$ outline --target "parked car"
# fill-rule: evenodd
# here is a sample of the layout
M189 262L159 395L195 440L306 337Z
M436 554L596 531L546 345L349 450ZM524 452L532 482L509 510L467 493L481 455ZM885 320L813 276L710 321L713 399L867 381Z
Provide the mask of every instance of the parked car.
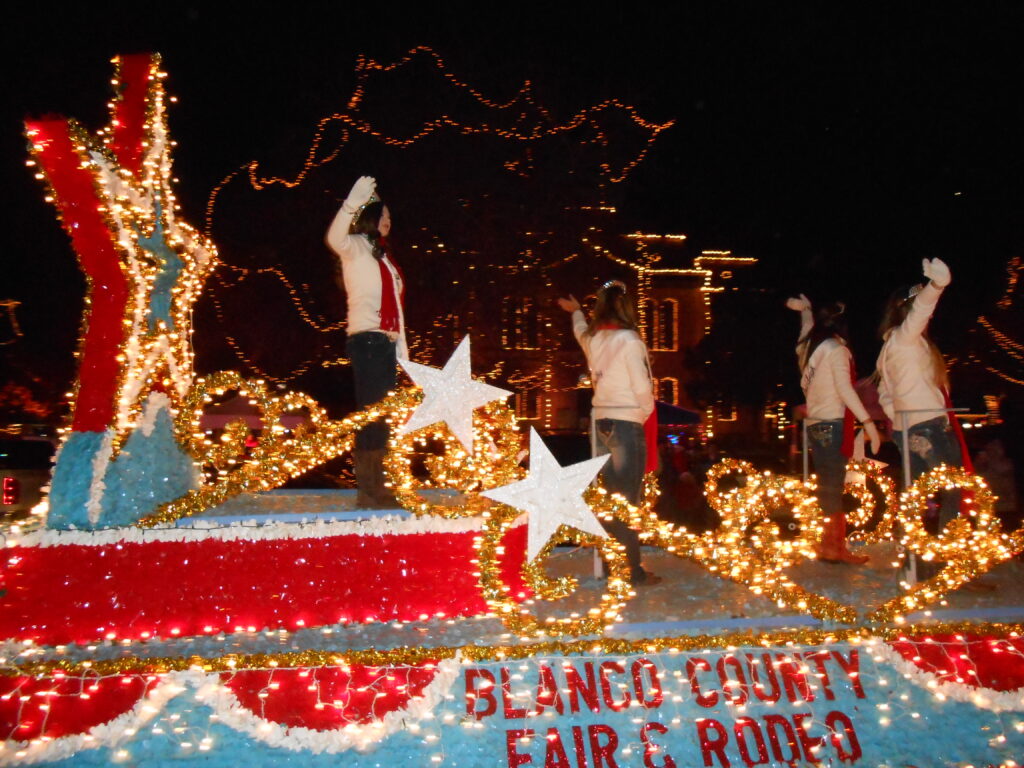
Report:
M55 448L52 442L45 439L23 438L1 438L0 443L0 518L11 521L25 517L42 498L41 490L49 481L53 456Z

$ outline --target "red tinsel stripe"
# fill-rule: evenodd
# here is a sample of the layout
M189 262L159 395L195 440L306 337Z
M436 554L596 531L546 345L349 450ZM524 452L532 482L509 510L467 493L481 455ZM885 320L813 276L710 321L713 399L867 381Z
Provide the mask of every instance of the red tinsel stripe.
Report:
M923 671L933 673L943 682L951 682L1003 692L1024 688L1024 638L1000 638L966 634L962 635L938 635L928 638L904 638L890 644L905 659L912 662Z
M295 629L343 622L412 621L441 612L450 617L476 615L488 612L475 574L474 530L465 532L373 536L353 535L291 539L122 543L99 546L12 547L7 549L6 594L0 597L0 638L29 639L47 645L101 640L110 633L117 638L185 636L263 628ZM519 570L524 558L527 526L519 526L505 534L502 576L514 596L527 593Z
M121 270L118 253L95 191L93 174L81 165L89 157L76 149L77 141L68 122L63 119L26 123L27 132L36 149L34 153L56 196L55 202L89 284L86 326L81 352L79 386L72 426L73 431L104 431L113 421L120 363L116 360L125 336L123 321L129 294L127 281Z
M381 719L390 712L404 708L412 698L420 696L436 675L436 662L425 662L423 666L381 667L352 666L346 669L336 667L278 670L256 670L222 674L221 678L236 696L241 705L260 718L289 727L300 727L322 731L339 729L350 723L365 723Z
M155 77L159 64L159 56L155 54L120 55L117 60L117 72L119 83L118 96L114 104L112 127L112 137L109 145L121 167L139 176L146 149L143 145L146 134L146 120L149 104L150 91L155 82L149 78Z
M85 733L97 726L108 722L131 710L144 695L148 686L147 678L136 675L101 677L0 677L0 740L24 742L43 737L54 738Z

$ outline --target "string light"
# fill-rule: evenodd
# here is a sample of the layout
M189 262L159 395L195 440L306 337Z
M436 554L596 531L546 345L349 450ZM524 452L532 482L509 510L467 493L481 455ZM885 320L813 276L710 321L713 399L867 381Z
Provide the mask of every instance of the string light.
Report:
M609 99L581 110L567 121L557 122L535 98L529 81L507 102L488 98L452 73L438 54L428 47L421 46L411 50L399 61L385 64L360 56L355 67L356 85L344 111L327 116L320 121L301 167L293 177L263 176L257 162L249 163L232 172L212 191L207 206L207 233L212 231L218 196L226 185L237 179L245 179L257 191L276 185L292 188L303 183L312 170L336 159L353 136L362 135L373 137L386 146L407 147L440 128L457 130L460 135L487 134L517 144L529 144L588 125L598 131L598 143L608 146L608 137L596 124L601 114L610 111L622 112L647 135L646 146L622 166L613 168L607 163L601 164L601 173L607 183L621 182L643 159L648 148L674 121L658 123L643 119L634 108L615 99ZM404 136L394 136L378 129L360 115L361 105L375 75L398 70L423 60L455 87L469 94L476 102L490 110L504 113L517 106L541 116L545 122L523 126L521 118L514 129L505 130L490 120L472 124L445 116L425 121L421 127ZM283 384L307 372L313 367L338 364L337 356L328 354L324 345L286 374L273 374L247 354L236 337L228 332L226 342L245 368L268 380ZM301 319L320 333L328 334L340 329L344 324L328 322L308 309L308 298L295 289L277 267L258 271L281 280ZM218 321L226 319L216 294L238 284L220 277L213 293ZM542 417L545 427L552 427L553 409L546 399L542 404ZM409 347L428 359L433 350L425 337L419 350L412 343ZM579 209L615 213L615 207L603 204L596 206L574 206ZM244 278L250 272L246 268L226 263L226 269ZM336 144L325 147L327 129L338 135ZM553 381L553 371L545 369L543 378L549 389ZM508 269L509 265L485 265L484 268ZM665 235L670 239L683 239L683 235ZM529 263L516 265L517 269L530 268ZM561 255L555 263L566 263ZM444 243L438 243L439 250L444 251Z
M893 535L898 501L895 482L885 473L883 464L867 460L851 460L847 466L847 471L857 473L862 477L861 482L844 484L844 492L853 496L858 500L858 507L846 514L848 526L860 529L851 533L848 538L852 540L873 543L890 540ZM872 519L876 505L875 498L868 484L874 484L883 497L884 505L880 519L873 529L866 530Z
M499 617L508 629L524 637L601 634L617 620L619 613L630 595L629 568L622 546L611 537L601 538L562 526L541 551L536 559L523 565L522 571L536 598L550 601L565 597L577 587L577 580L567 577L551 580L547 577L544 564L557 543L572 541L596 547L608 569L607 590L601 597L598 605L582 616L552 617L543 622L530 610L536 599L523 599L525 595L513 596L501 577L500 544L506 532L520 515L519 511L499 504L496 510L485 514L485 531L476 539L481 589L490 609Z
M159 58L149 58L147 112L138 174L116 167L97 152L88 153L89 139L71 125L75 153L103 193L103 220L121 250L135 290L126 304L126 340L121 347L117 423L124 434L136 427L138 402L162 374L173 395L176 436L205 470L203 485L140 521L143 526L166 524L216 505L240 493L267 490L351 449L358 429L381 418L393 425L404 423L422 398L417 388L405 388L342 420L330 420L316 401L299 392L270 395L264 382L227 371L192 381L189 313L216 258L212 245L175 220ZM477 540L480 587L490 606L510 629L533 636L596 633L613 623L629 594L621 548L615 542L564 530L558 535L598 547L609 568L608 590L586 616L537 618L531 600L560 600L577 586L572 580L548 578L543 567L554 543L523 569L535 596L511 595L502 575L502 540L519 514L509 508L484 502L478 492L521 478L515 416L504 404L492 404L478 414L471 456L444 429L432 428L391 440L386 465L399 500L415 514L481 515L486 528ZM726 459L711 469L706 486L707 499L722 521L717 529L697 535L658 520L653 510L658 490L649 477L639 508L598 486L584 496L599 517L621 520L640 532L643 541L698 564L779 603L815 616L843 622L856 621L857 609L803 590L786 576L786 570L802 559L812 558L823 529L813 483L756 471L749 463ZM902 612L922 607L1024 549L1024 529L1005 536L992 510L993 496L981 479L945 466L923 476L897 500L876 467L853 465L882 490L888 508L871 536L886 537L898 522L903 533L900 543L925 558L947 562L944 572L872 612L869 621L902 620ZM587 236L580 241L594 253L635 272L642 299L654 274L702 274L707 288L716 266L754 263L725 251L703 252L692 270L668 270L654 266L661 260L638 239L639 261L627 261ZM254 442L244 422L231 423L216 443L199 426L204 407L232 391L254 403L265 428ZM919 519L926 498L952 487L970 490L969 513L953 521L937 538L927 535ZM152 302L159 278L173 256L181 261L163 318ZM413 479L409 455L432 438L443 450L427 460L428 480ZM46 181L51 146L43 128L29 126L33 155ZM461 490L462 499L449 504L430 504L418 490L429 486ZM797 535L783 538L771 515L782 509L794 517ZM102 139L106 148L129 157L130 140L115 130ZM530 381L550 391L554 366L549 361ZM863 492L855 491L861 504L853 519L863 523L873 510ZM284 414L305 413L305 421L292 430L283 423ZM723 493L718 484L733 475L736 487ZM124 105L114 100L115 117Z
M515 414L504 401L493 401L478 411L474 419L474 451L469 455L443 422L405 435L392 434L384 465L391 481L391 490L405 509L416 514L455 517L478 514L491 505L484 497L474 495L463 505L440 505L436 495L427 498L420 493L421 488L441 488L474 493L514 482L525 475L517 460L521 442ZM443 445L442 454L428 456L425 463L430 476L429 480L417 480L412 473L412 456L417 446L424 449L430 439Z
M649 148L662 132L674 125L673 119L659 124L643 119L633 107L616 99L609 99L581 110L567 121L559 122L535 99L530 81L526 81L518 93L506 103L488 98L452 73L438 54L425 45L411 50L398 61L386 65L360 55L355 66L356 84L345 110L325 117L319 121L299 171L293 177L263 176L258 161L250 162L231 172L214 187L208 200L206 212L206 232L211 233L219 194L230 182L243 177L257 192L273 186L293 188L302 184L313 170L335 160L355 135L372 137L386 146L405 148L441 129L454 131L461 135L491 135L512 143L530 145L545 138L567 133L587 125L598 129L598 142L607 146L608 138L597 126L599 115L609 112L620 112L648 135L645 146L632 158L618 168L602 162L599 170L607 183L620 183L643 160ZM443 115L426 121L409 135L395 136L378 129L359 113L372 75L395 71L424 59L453 86L471 95L476 102L490 110L503 113L518 105L540 115L544 121L523 128L518 120L514 128L503 128L490 121L471 123ZM264 268L253 272L274 276L282 282L301 319L320 333L331 333L343 327L343 322L332 323L316 317L307 307L307 302L278 268ZM322 352L308 358L287 376L275 378L259 368L233 336L227 340L233 352L251 371L257 371L265 378L282 383L293 380L317 364L326 364ZM341 126L336 144L329 148L324 147L327 130L336 131ZM225 264L225 268L245 278L251 270L232 264ZM222 290L230 285L221 277L217 283ZM614 213L614 207L602 205L596 208ZM218 308L218 319L223 321L223 312Z
M990 318L982 315L977 318L977 326L971 330L975 334L979 327L988 337L982 341L976 341L972 351L968 353L968 362L980 365L985 370L1003 381L1019 386L1024 386L1024 374L1008 372L994 364L987 355L995 349L1011 358L1011 365L1019 368L1024 361L1024 344L999 329ZM995 303L998 310L1013 311L1019 277L1024 261L1020 256L1015 256L1007 263L1007 284L1003 296ZM1007 318L1005 325L1009 327L1017 327L1012 318ZM979 354L984 354L986 359L979 358Z

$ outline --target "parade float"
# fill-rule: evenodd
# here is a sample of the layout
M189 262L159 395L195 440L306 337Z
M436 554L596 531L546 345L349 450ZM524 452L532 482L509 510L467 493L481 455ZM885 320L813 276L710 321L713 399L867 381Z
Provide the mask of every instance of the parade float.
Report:
M158 56L118 57L110 125L94 136L69 119L28 122L32 166L69 235L89 284L71 415L54 469L44 522L7 529L0 602L0 763L63 765L347 765L544 766L548 768L840 765L1013 765L1024 752L1024 644L1018 625L964 617L944 622L940 608L952 592L1024 551L1024 531L1002 532L986 483L958 469L940 468L900 495L872 463L856 464L854 536L892 552L894 575L906 553L945 564L935 576L879 599L843 599L800 583L822 529L812 481L778 476L729 459L711 469L705 491L721 523L703 534L666 524L651 512L656 489L649 483L639 509L594 483L603 458L563 467L533 431L526 462L507 392L472 378L468 339L458 346L442 370L406 362L413 383L363 411L333 421L312 398L227 372L193 373L191 309L218 260L215 244L180 219L173 192L162 72ZM284 482L350 450L357 430L382 416L392 428L387 468L402 509L386 515L220 519L203 514L232 501L254 504ZM687 564L703 581L668 583L657 590L742 590L772 621L674 621L623 622L633 591L625 577L625 557L599 524L612 516L629 522L658 556ZM231 395L246 398L259 410L261 429L233 421L215 441L199 424L205 406ZM588 580L553 562L557 544L573 541L604 559L608 578ZM923 512L936 491L963 489L963 512L936 536L923 529ZM428 463L429 481L413 471L410 455L427 439L443 447ZM794 530L781 532L775 512L785 509Z

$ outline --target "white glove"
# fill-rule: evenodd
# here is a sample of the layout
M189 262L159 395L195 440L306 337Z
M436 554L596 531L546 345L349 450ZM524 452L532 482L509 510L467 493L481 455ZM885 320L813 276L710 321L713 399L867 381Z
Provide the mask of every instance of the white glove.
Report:
M924 275L939 288L943 288L949 285L951 281L951 273L949 267L939 258L930 259L922 259L922 270Z
M877 454L881 444L881 439L879 431L873 421L868 421L863 424L864 431L870 443L872 454Z
M786 304L787 308L796 311L800 311L811 310L811 304L808 298L804 294L800 294L799 298L791 298L787 299Z
M576 311L581 311L582 307L576 298L570 294L569 298L558 298L557 302L560 308L568 313L572 313Z
M369 176L362 176L355 182L348 195L345 201L345 205L347 209L353 212L357 210L368 202L375 192L376 183L374 178Z

